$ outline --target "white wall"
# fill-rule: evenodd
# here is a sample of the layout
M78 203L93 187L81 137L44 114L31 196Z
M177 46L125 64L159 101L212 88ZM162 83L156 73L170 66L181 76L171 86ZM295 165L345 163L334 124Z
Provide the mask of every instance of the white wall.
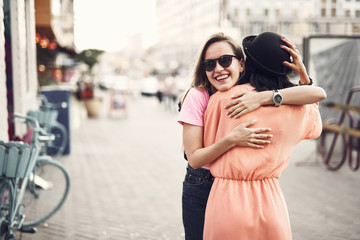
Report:
M15 112L25 113L30 109L37 108L37 102L36 98L38 87L36 64L35 26L34 0L10 0L11 31L12 59L12 63L14 107ZM8 121L7 100L6 75L4 27L3 20L3 0L0 0L0 70L0 140L8 141ZM15 134L20 136L25 132L25 128L18 127Z
M3 0L0 0L0 10L1 8L0 15L0 140L8 141L8 124L7 119L8 117L7 108L6 83L5 62L5 48L4 43L5 45L4 30L4 24L3 20L4 16L3 7Z
M10 0L11 32L12 55L13 73L13 85L14 107L14 112L26 114L29 109L33 109L37 107L36 97L38 85L36 71L35 25L34 4L33 0ZM15 135L22 136L26 129L20 125L15 125Z

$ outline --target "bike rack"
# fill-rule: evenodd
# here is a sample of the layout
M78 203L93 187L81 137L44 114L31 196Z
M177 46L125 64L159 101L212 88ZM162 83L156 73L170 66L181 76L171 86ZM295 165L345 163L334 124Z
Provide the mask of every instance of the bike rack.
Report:
M354 117L353 112L360 113L360 106L352 105L350 103L352 98L355 93L360 91L360 86L357 86L350 89L348 96L345 104L331 102L323 105L324 106L336 110L341 110L342 112L339 120L331 119L327 122L323 122L323 132L321 138L321 142L322 148L320 151L323 157L323 161L329 170L335 170L333 171L340 169L343 164L346 160L347 157L349 161L349 166L352 171L357 171L360 166L360 117L357 122L358 124L356 128L354 125ZM339 135L342 135L343 141L344 146L342 159L338 165L334 166L331 165L330 162L335 146L337 140ZM335 134L332 140L331 145L328 151L326 153L323 144L324 139L327 132L334 132ZM358 139L357 140L357 157L354 161L352 154L354 146L353 145L354 138ZM343 126L346 117L349 117L349 127Z

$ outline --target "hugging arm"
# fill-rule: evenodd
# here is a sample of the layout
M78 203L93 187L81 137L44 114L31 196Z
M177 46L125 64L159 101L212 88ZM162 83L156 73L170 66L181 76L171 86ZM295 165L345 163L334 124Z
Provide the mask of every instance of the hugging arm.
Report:
M233 100L228 103L225 107L228 111L228 116L237 118L243 115L256 109L261 106L268 105L274 105L272 98L273 96L273 91L263 91L261 92L240 92L233 96ZM310 86L297 86L289 88L281 89L279 91L283 97L283 101L282 104L295 105L299 105L316 103L326 98L326 94L324 90L320 87Z
M250 121L252 122L243 123L236 127L233 131L223 138L215 143L207 147L203 148L203 127L183 123L183 142L186 155L190 166L196 169L214 161L224 153L230 149L235 146L243 146L257 148L263 148L263 145L270 143L269 139L272 135L265 133L271 130L267 128L247 128L251 125L257 121Z

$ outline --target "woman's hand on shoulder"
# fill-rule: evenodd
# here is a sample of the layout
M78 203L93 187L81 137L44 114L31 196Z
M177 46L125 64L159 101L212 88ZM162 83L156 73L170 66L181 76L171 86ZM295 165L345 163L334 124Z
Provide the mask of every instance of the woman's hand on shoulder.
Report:
M235 128L233 130L229 135L229 136L232 140L235 146L249 147L258 148L263 148L264 146L265 145L270 143L269 139L273 136L270 134L266 134L272 129L268 128L247 128L252 125L256 122L256 120L252 120L252 121L247 122L239 125Z
M263 93L259 92L246 91L242 91L232 96L233 101L232 99L228 104L225 105L225 109L229 109L228 110L227 114L231 117L238 118L243 115L257 109L258 108L262 105L263 105L266 99Z

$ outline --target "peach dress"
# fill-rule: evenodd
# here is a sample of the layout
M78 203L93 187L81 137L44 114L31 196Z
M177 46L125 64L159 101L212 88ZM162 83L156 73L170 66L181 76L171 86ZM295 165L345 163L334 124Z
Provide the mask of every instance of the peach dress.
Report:
M259 121L250 127L264 127L271 128L272 139L270 144L261 149L257 149L245 147L234 147L224 154L209 167L215 179L209 197L206 210L204 233L204 240L217 240L221 239L232 240L287 240L292 239L287 207L278 180L281 174L287 167L294 148L303 139L317 138L321 133L322 127L321 118L316 104L298 106L282 105L278 107L268 106L260 108L237 119L229 118L224 107L230 100L230 96L240 91L256 91L249 84L236 86L225 92L218 92L211 97L204 116L204 147L209 146L229 133L241 123L255 119Z

